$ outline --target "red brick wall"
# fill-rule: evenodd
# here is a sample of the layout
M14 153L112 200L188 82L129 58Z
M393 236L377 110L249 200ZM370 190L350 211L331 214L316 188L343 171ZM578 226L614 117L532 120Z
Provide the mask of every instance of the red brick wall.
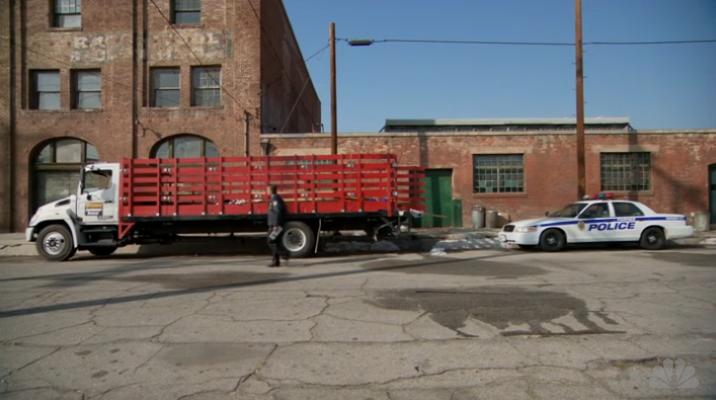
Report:
M576 178L576 143L574 134L525 133L495 134L378 134L367 135L342 135L339 140L339 151L343 153L364 152L387 152L397 154L401 164L414 165L437 169L448 168L453 170L453 197L463 200L463 223L468 227L471 223L471 210L474 205L481 205L498 211L512 220L542 216L546 210L554 210L577 199ZM619 196L639 200L661 212L686 213L708 211L707 171L710 164L716 163L716 131L680 133L587 134L587 193L600 192L600 151L652 151L652 190L645 193L615 193ZM524 154L525 192L514 194L473 194L473 154ZM320 135L279 137L275 135L263 135L263 141L271 144L273 154L308 154L312 152L328 154L330 146L329 135Z
M262 131L271 133L290 132L319 132L321 128L321 105L312 81L304 63L304 56L301 52L284 7L281 0L261 0L261 13L263 25L261 40L261 67L262 115Z

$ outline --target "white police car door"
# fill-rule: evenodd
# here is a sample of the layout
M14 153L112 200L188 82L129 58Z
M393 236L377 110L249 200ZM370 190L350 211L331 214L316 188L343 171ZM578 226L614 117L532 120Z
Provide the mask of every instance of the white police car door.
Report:
M643 223L639 222L638 218L644 216L644 214L634 203L614 201L612 204L614 210L614 214L616 219L614 235L614 240L621 241L637 241L640 239L641 231Z
M578 218L578 223L574 228L574 233L575 241L584 242L594 242L607 241L611 240L612 235L611 224L616 220L611 216L609 204L606 202L598 202L591 204L584 209Z

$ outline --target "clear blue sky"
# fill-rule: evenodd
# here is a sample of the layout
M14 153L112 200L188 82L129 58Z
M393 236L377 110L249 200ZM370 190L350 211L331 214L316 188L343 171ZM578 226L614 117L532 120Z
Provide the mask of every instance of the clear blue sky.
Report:
M339 131L375 131L381 128L386 118L457 118L556 117L574 116L574 52L572 47L505 47L377 43L370 47L353 47L338 43L338 65ZM352 0L284 0L305 58L327 43L329 22L336 21L338 38L394 38L519 41L574 41L574 0ZM716 44L625 47L586 47L585 52L585 91L587 116L628 116L636 128L716 128ZM716 0L583 0L584 41L642 41L716 38ZM329 56L327 51L309 62L312 78L322 102L324 126L329 130Z

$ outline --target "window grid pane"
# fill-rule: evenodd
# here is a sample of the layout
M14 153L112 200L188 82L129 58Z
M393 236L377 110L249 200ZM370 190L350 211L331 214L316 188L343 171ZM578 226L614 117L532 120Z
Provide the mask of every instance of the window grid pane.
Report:
M623 153L601 153L601 190L630 191L645 191L650 190L651 160L651 154L648 152L627 152Z
M178 11L200 11L201 7L201 0L174 0L174 9Z
M201 22L201 0L174 0L173 9L173 22L177 24L197 24Z
M152 79L153 95L151 107L178 107L180 100L180 70L177 68L160 68L152 70Z
M474 192L481 193L517 193L524 192L524 176L523 157L520 153L515 155L475 155L473 160L474 162Z
M198 67L192 69L192 106L217 106L221 104L221 75L219 67Z
M55 0L54 15L54 26L65 28L74 28L81 27L81 0Z
M49 110L59 110L61 105L60 96L60 78L59 71L32 71L32 78L33 92L30 101L30 109Z
M74 107L80 109L97 109L101 108L101 71L93 70L91 71L76 71L74 83L75 85L74 91L75 95L74 100Z

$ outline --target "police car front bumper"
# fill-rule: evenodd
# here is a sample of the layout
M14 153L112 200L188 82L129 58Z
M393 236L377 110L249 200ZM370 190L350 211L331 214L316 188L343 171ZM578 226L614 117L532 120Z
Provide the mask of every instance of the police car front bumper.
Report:
M528 232L524 233L512 232L506 232L502 231L498 235L499 240L503 246L520 245L537 245L539 242L539 232Z

